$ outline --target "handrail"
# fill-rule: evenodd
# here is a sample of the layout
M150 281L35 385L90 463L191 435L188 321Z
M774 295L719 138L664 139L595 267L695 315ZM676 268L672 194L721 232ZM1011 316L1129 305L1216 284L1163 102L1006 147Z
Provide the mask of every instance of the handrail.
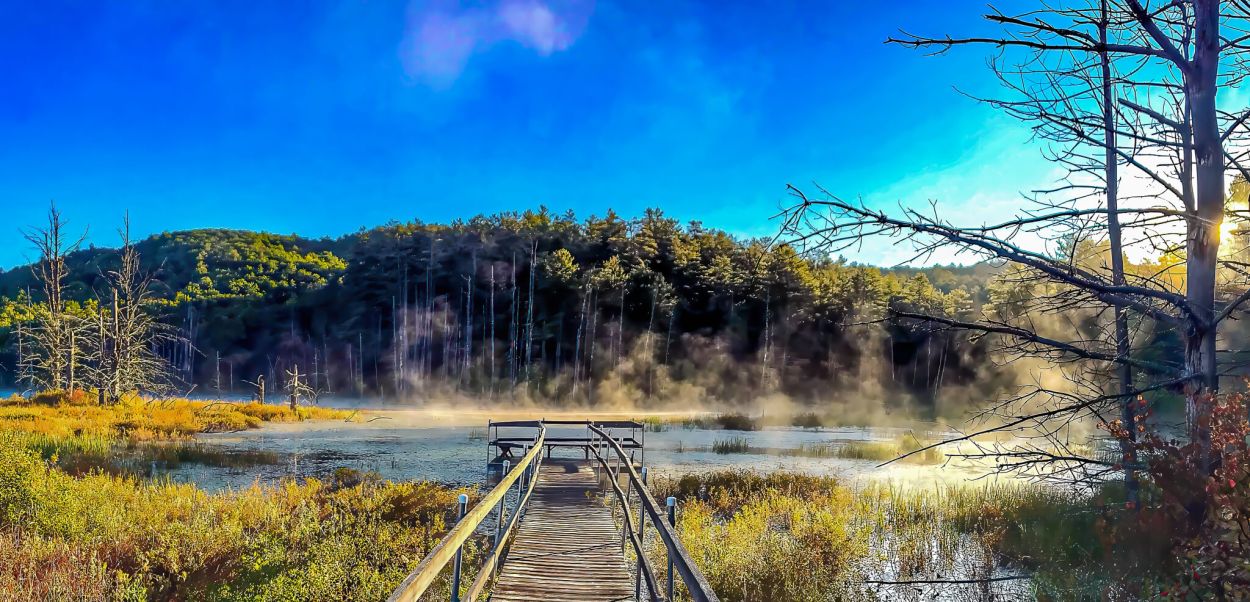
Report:
M454 557L456 553L474 532L478 526L505 497L509 489L541 453L546 431L545 427L539 423L539 433L532 447L518 462L514 469L501 477L500 482L469 512L456 524L392 593L387 602L414 602L420 598L435 580L440 572Z
M643 544L635 531L631 514L629 510L627 497L616 481L616 474L611 469L604 458L595 449L594 454L596 459L603 465L605 471L613 475L611 480L614 492L621 504L624 518L624 529L638 558L646 582L653 601L662 600L659 596L654 574L654 570L645 554Z
M544 419L537 420L493 421L492 425L498 427L536 427L540 425L580 426L586 424L589 420L567 419ZM622 428L645 429L645 424L635 420L626 420L594 420L593 424L613 428Z
M674 560L674 566L682 578L692 599L696 602L720 602L715 593L678 539L674 530L667 522L666 516L661 514L657 503L634 468L631 460L614 438L593 424L587 424L588 428L608 442L628 471L630 482L639 492L641 503L665 545L668 553Z
M507 548L507 544L522 516L537 482L542 462L541 453L538 461L533 465L527 478L526 490L523 497L518 500L515 511L509 521L508 525L496 543L491 553L476 576L473 583L461 599L464 602L475 602L485 590L487 584L499 566L503 551Z

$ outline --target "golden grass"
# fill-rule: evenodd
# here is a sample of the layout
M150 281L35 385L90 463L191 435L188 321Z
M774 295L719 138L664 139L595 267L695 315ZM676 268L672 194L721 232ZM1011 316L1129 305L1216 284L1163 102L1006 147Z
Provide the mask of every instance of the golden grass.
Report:
M746 471L721 471L670 478L656 477L651 487L657 499L678 498L678 534L723 601L865 599L899 592L867 586L864 581L874 579L986 578L1010 572L1031 574L1032 580L1011 584L1044 599L1092 599L1125 597L1162 566L1157 553L1167 549L1166 537L1143 536L1134 555L1112 553L1106 538L1108 521L1120 517L1105 500L1117 497L1113 487L1107 495L1079 495L1038 485L953 485L931 489L903 488L887 484L854 489L835 478L789 473L758 474ZM969 589L946 591L957 598L979 599L983 592ZM662 546L652 548L653 567L666 567Z
M102 406L90 401L83 402L78 395L62 396L51 401L43 395L32 398L14 396L0 400L0 430L40 434L57 438L89 436L114 437L131 441L174 440L186 438L198 433L235 431L256 428L267 422L287 422L305 420L346 420L352 417L352 412L318 407L301 407L295 412L284 406L248 402L198 401L178 398L151 400L127 395L116 404Z
M11 434L0 434L0 600L353 600L384 599L446 531L458 491L431 483L394 483L342 474L329 481L312 479L210 495L192 485L145 481L96 473L77 479L49 466ZM475 567L481 546L476 541L468 549L466 567ZM446 599L447 583L438 585Z
M156 468L171 468L185 462L222 466L247 466L280 462L278 454L232 452L197 443L193 438L196 433L223 432L256 428L268 422L287 422L301 420L353 419L356 414L340 410L303 406L295 412L284 406L248 403L175 399L150 400L129 396L112 405L98 406L93 396L78 391L73 395L44 393L28 398L17 396L0 399L0 430L73 476L98 471L149 477Z
M844 443L806 443L795 449L782 451L786 455L805 457L851 459L884 462L896 459L915 450L931 445L937 442L918 438L909 433L888 441L852 441ZM921 464L939 464L945 461L945 455L939 447L934 447L907 456L901 460L906 463Z

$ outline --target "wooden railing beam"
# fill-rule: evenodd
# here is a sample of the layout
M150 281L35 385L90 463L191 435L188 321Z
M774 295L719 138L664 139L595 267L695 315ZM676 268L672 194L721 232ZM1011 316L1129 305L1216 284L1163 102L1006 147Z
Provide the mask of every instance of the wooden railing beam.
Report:
M682 578L692 599L696 602L720 602L709 584L678 539L674 528L668 525L660 511L659 506L650 492L642 483L638 473L627 459L627 455L618 443L593 424L590 429L604 437L609 447L615 451L619 460L625 460L631 484L639 490L642 505L647 513L670 554L674 555L675 567Z
M387 602L416 602L436 579L443 568L454 559L456 552L472 535L480 523L488 516L495 505L501 502L514 482L521 477L524 468L529 466L540 455L546 430L540 423L540 430L534 446L517 462L517 468L502 476L500 482L465 515L392 593Z

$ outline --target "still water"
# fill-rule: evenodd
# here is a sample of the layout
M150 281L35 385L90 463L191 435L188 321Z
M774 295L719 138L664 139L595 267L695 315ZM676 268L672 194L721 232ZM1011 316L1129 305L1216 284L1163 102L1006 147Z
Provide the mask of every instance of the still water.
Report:
M267 452L281 456L280 463L239 468L184 464L165 473L174 481L193 482L209 490L246 487L257 481L271 482L290 477L321 477L341 467L378 472L383 478L393 480L429 480L456 485L480 484L486 477L486 464L490 456L487 425L489 419L558 418L586 419L588 414L518 413L503 416L500 412L384 409L364 410L351 421L317 421L271 424L256 430L198 436L201 442L228 451ZM773 428L747 432L685 427L675 423L663 431L639 433L645 444L645 463L653 473L670 476L720 469L744 469L762 472L781 470L843 477L852 480L882 480L917 485L972 479L983 474L972 467L900 464L878 469L879 461L792 456L803 445L839 445L850 441L895 440L911 429L850 427L817 429ZM718 454L711 450L714 443L727 440L746 441L748 453ZM550 427L547 436L586 437L585 427ZM534 429L518 428L503 432L509 436L532 436ZM580 457L580 451L556 449L557 456ZM930 436L946 436L945 431Z

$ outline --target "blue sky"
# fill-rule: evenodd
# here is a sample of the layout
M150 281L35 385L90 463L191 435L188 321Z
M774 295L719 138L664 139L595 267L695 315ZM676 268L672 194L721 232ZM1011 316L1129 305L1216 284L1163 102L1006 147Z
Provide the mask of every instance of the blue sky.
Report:
M228 227L330 237L395 219L437 221L544 205L586 216L611 208L630 217L650 206L744 236L771 235L778 226L768 220L786 200L785 184L820 185L880 206L938 199L944 209L978 221L1009 213L1018 191L1045 183L1050 172L1019 127L953 90L993 91L982 48L934 58L881 42L899 29L936 33L982 32L982 3L905 0L888 4L857 2L654 2L567 0L488 0L481 2L49 2L0 2L0 244L0 266L11 267L29 256L17 230L39 222L51 199L98 244L113 244L115 228L128 210L137 234L201 227ZM896 263L908 254L878 240L852 256L868 263Z

